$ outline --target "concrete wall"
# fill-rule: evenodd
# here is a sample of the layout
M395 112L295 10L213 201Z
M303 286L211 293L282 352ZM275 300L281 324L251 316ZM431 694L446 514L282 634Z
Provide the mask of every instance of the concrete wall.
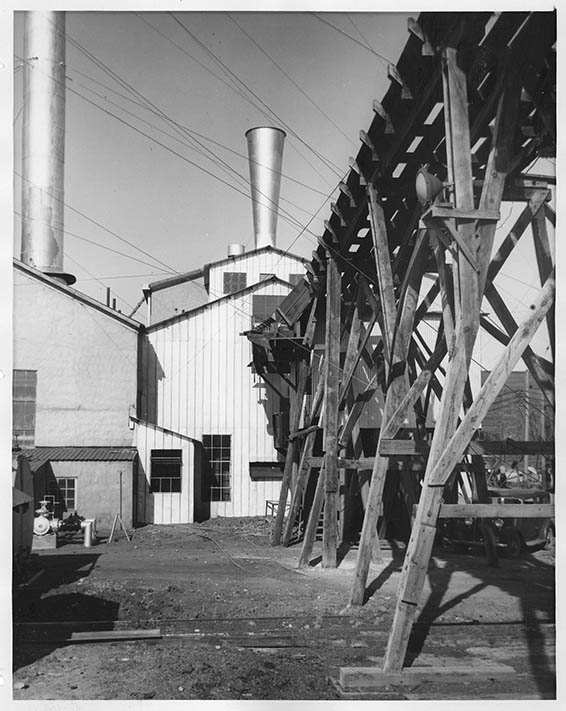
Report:
M72 296L69 292L46 283L23 271L14 269L14 354L13 369L37 370L36 446L81 445L132 445L132 435L128 418L130 407L136 407L138 334L136 328Z
M122 519L126 527L130 528L133 524L133 514L135 463L130 461L51 461L50 465L52 473L55 478L77 477L76 494L76 509L78 514L87 518L96 518L96 526L98 531L109 532L116 514L120 512L120 471L122 486Z

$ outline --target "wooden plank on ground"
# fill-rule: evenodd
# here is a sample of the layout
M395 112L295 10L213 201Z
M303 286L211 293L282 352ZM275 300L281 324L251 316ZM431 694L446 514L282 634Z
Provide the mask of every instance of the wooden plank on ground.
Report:
M385 672L375 667L340 667L339 680L340 685L344 690L359 689L374 689L389 686L397 686L412 685L429 681L454 680L464 677L471 680L476 679L478 683L483 683L487 678L494 679L507 679L516 677L517 673L512 666L496 663L480 662L460 664L453 664L450 659L446 666L442 665L427 667L423 666L407 668L400 672Z
M157 639L163 637L159 629L145 629L143 630L114 630L96 631L72 632L69 637L64 637L65 641L74 643L79 642L94 642L130 640L143 639Z

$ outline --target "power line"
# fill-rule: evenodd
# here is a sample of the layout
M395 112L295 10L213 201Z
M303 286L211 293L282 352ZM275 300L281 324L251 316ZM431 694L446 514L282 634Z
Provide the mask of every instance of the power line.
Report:
M80 263L70 255L67 252L66 257L68 258L73 262L81 269L85 272L94 280L98 282L106 289L106 286L100 279L96 277L87 269ZM133 308L131 304L125 299L121 296L117 294L122 301L131 309Z
M106 250L110 252L148 266L155 267L156 265L150 263L107 246L89 239L76 234L67 230L63 229L61 230L64 235L72 237ZM31 219L36 222L43 225L50 226L49 224L35 218L30 218L28 215L27 220ZM14 214L21 218L24 217L22 213L14 209ZM169 274L174 273L169 270L169 271L165 272ZM67 204L66 207L70 207Z
M193 166L244 196L248 199L249 195L244 191L215 174L158 140L117 115L84 96L68 86L67 90L75 94L104 113L114 118L120 122L183 160ZM280 210L280 216L295 227L302 227L301 222L285 210ZM270 210L274 209L267 206ZM310 233L314 236L314 233Z
M228 11L226 15L242 32L274 65L317 110L349 141L355 146L350 137L334 122L330 116L324 112L302 88L271 56L242 26Z
M177 270L147 252L140 247L136 245L112 230L111 230L100 223L79 210L71 206L67 203L63 202L64 206L68 209L77 214L98 227L131 247L132 247L151 259L161 266L166 268L169 272L176 274L181 274ZM14 174L31 185L34 183L14 170Z
M170 119L177 127L187 132L223 149L245 160L248 160L248 156L191 128L172 119ZM145 104L128 97L105 84L78 70L73 67L72 72L78 74L113 93L125 100L156 115L160 115L157 111L148 108ZM318 194L322 195L326 195L326 193L283 172L280 172L281 176L287 180ZM125 111L125 109L99 94L97 94L90 88L77 82L80 86L118 107ZM269 167L259 163L257 164L269 169ZM180 141L169 134L168 135L175 140ZM163 131L154 126L158 131Z
M344 31L318 15L317 13L312 12L308 14L310 14L321 22L327 25L337 32L343 35L355 43L371 53L387 65L394 64L393 62L383 55L379 53L367 44L361 42Z
M193 33L172 13L168 13L181 28L210 56L231 76L237 81L269 111L297 140L309 150L331 170L337 175L340 168L323 156L299 136L293 128L282 119L243 81L228 67Z
M174 136L137 115L129 111L119 104L110 100L92 89L79 84L81 86L92 93L96 96L128 114L175 141L188 148L194 148L193 146L179 138ZM250 181L235 169L228 164L213 153L203 147L203 150L199 151L200 154L215 163L214 157L218 158L216 164L227 172L231 172L243 182L246 188L250 186ZM301 211L310 214L310 211L291 201L281 196L280 200L287 203L292 206ZM217 142L202 136L207 140L218 145L227 150L243 158L247 157ZM171 122L175 123L182 131L193 132L179 124L178 124L171 119ZM287 178L301 185L303 184L291 178ZM317 193L324 194L320 191L316 190ZM82 95L78 94L82 98L87 98ZM274 207L269 209L275 211ZM280 216L284 219L283 215Z

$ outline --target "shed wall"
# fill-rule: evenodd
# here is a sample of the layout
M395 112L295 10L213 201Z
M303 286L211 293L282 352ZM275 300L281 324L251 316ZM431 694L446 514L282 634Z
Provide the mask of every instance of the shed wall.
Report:
M121 517L126 527L130 528L133 524L133 494L135 467L135 462L128 461L51 461L50 465L53 475L57 478L76 477L76 509L78 514L87 518L96 518L96 526L98 531L108 532L112 525L115 515L120 512L120 481L121 483L122 509Z
M191 523L199 518L199 511L194 502L199 499L198 483L195 492L195 464L198 460L197 444L173 433L166 433L147 423L136 422L136 444L139 455L136 492L136 508L138 521L148 523ZM153 494L150 489L151 471L151 452L155 449L177 449L182 451L181 492L177 494Z

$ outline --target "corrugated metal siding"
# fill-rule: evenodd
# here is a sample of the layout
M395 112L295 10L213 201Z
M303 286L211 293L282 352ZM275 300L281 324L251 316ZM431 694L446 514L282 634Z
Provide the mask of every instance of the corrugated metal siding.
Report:
M154 363L146 361L146 380L156 384L156 403L147 402L146 409L150 412L155 410L157 424L201 440L203 434L230 434L232 438L232 500L228 502L210 502L211 516L237 516L265 514L265 501L279 498L280 481L252 481L249 474L249 461L277 461L268 413L264 405L264 391L248 366L252 359L251 345L241 333L251 327L252 293L220 302L149 333L148 351L154 350L157 356ZM285 296L291 289L279 284L266 284L253 293ZM271 260L268 264L262 259L257 271L272 268L281 255L267 255ZM297 260L293 259L283 268L297 268Z
M31 466L36 469L44 464L48 461L133 461L138 453L135 447L63 447L41 447L24 449L20 452L29 460Z

